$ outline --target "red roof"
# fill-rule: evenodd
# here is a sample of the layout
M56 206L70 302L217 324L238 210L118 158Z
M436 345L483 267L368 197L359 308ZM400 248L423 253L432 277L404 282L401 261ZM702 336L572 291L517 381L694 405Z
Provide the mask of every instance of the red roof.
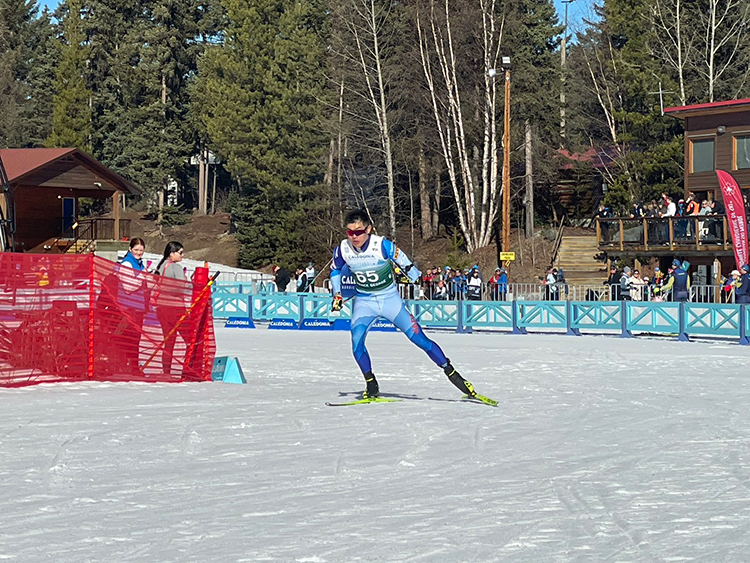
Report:
M0 149L0 158L2 158L3 162L9 182L13 182L17 179L77 150L70 148L37 148L35 149Z
M565 162L559 166L562 169L572 169L574 165L573 162L591 163L594 168L604 168L613 161L616 155L616 150L612 147L601 149L591 147L582 153L572 152L562 148L557 150L557 155L571 162Z
M664 114L677 114L676 117L680 117L680 114L695 113L713 113L709 110L722 109L742 109L737 106L745 106L750 105L750 98L746 98L744 99L732 100L682 106L669 107L664 109Z
M0 149L0 157L11 185L47 185L56 178L58 183L62 182L64 186L76 189L94 189L98 184L99 190L113 192L117 190L137 196L141 191L130 182L89 155L76 148L17 148L15 149Z

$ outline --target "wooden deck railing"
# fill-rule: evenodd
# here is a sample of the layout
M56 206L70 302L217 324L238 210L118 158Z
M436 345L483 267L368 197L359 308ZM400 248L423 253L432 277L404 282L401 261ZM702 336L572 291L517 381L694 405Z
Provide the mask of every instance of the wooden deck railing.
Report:
M651 218L623 218L603 219L597 218L596 223L597 243L600 248L623 251L630 250L640 250L648 252L663 250L673 251L678 250L704 251L733 250L732 242L727 226L726 216L709 215L702 216Z

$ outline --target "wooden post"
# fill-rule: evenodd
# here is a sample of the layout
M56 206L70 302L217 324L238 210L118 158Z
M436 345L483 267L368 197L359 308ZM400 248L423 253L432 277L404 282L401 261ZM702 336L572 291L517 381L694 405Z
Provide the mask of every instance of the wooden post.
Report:
M619 231L620 247L620 251L624 251L624 229L623 220L619 218Z
M723 246L724 250L728 250L728 226L726 218L726 216L722 216L723 230Z
M694 229L696 245L696 250L700 250L700 236L699 225L699 221L697 218L693 219L694 223Z
M601 245L603 243L601 233L601 229L600 220L598 217L596 220L596 233L597 245Z
M669 243L670 251L674 251L674 228L673 217L669 217Z
M112 196L113 215L114 223L114 232L113 236L114 240L120 240L120 197L123 192L116 190Z
M648 242L648 227L647 218L643 218L644 241L644 246L646 251L648 251L649 247Z

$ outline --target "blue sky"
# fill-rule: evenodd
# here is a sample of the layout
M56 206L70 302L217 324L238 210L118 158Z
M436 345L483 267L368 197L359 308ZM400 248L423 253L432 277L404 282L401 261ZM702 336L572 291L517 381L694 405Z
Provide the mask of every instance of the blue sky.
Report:
M585 17L591 17L591 10L594 0L575 0L568 5L568 23L571 35L582 27L582 19ZM560 0L553 0L562 24L564 17L564 3ZM59 4L59 0L38 0L40 7L47 6L52 10Z

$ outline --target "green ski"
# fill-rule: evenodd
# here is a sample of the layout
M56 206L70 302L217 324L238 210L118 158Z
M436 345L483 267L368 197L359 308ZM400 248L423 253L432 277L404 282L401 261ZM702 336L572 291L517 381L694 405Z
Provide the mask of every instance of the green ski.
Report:
M374 398L361 399L345 402L336 403L328 402L324 403L328 406L346 406L364 404L374 403L391 402L398 402L403 399L399 399L385 398L378 397Z
M468 401L480 402L487 405L495 407L498 405L498 401L492 399L485 396L478 394L472 395L474 396L464 395L462 398Z

